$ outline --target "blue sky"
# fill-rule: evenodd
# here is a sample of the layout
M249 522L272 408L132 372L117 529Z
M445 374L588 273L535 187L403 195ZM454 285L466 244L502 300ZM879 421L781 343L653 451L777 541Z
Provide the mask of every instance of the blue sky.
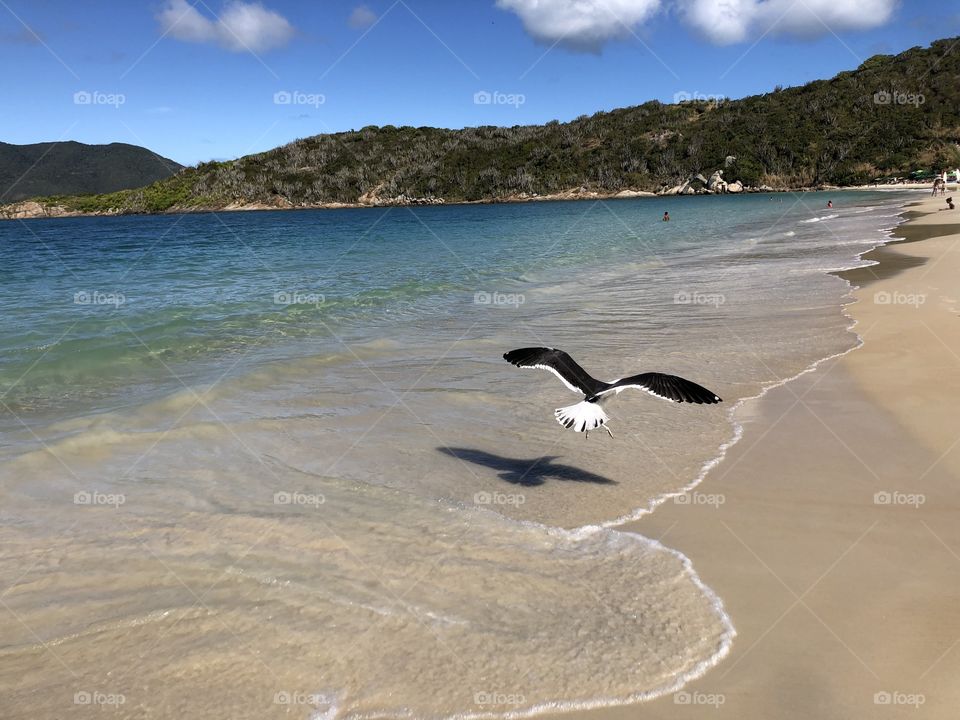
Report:
M168 0L122 2L39 0L0 0L0 57L5 111L0 115L0 141L19 143L72 139L90 143L125 142L143 145L185 164L258 152L303 136L379 124L452 126L542 123L658 99L671 103L677 94L738 97L831 76L877 53L893 53L943 37L960 35L960 12L954 3L913 0L417 0L320 1Z

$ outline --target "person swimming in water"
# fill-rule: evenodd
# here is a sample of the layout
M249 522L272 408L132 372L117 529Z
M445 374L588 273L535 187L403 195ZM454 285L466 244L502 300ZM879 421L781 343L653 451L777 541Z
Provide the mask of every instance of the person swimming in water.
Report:
M832 209L833 207L833 205L832 200L828 200L827 207L828 209Z
M664 222L669 222L670 220L669 212L665 211L662 220Z

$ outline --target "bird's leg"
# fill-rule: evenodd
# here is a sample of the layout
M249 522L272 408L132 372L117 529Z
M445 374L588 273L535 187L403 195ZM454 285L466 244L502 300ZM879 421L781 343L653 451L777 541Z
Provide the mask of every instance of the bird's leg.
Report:
M589 435L589 431L587 430L584 431L585 437L585 439L588 439Z
M612 438L614 437L612 433L606 425L602 425L603 428L607 431L608 435Z

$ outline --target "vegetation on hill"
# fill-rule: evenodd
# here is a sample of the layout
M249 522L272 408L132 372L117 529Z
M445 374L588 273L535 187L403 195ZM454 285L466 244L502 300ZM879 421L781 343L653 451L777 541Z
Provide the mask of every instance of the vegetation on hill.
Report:
M0 142L0 202L12 202L42 195L70 195L107 193L129 188L140 187L171 176L184 167L142 147L126 144L90 145L70 141L17 145Z
M404 202L408 198L438 197L448 202L504 199L524 195L547 195L582 187L605 194L627 189L657 191L674 186L693 174L725 168L725 178L753 186L802 187L864 183L881 176L960 166L960 48L949 38L894 56L873 56L854 71L841 73L832 79L735 100L663 104L658 101L541 126L479 127L459 130L385 126L300 139L273 150L227 162L205 163L141 189L90 197L43 199L74 210L144 212L251 204L307 206L328 203Z

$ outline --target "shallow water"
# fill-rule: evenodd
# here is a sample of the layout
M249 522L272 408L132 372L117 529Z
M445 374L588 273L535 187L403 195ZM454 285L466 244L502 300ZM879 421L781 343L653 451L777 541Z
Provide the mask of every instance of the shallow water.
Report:
M1 406L0 527L0 683L10 717L96 716L104 706L124 717L432 717L524 715L541 709L627 702L668 690L721 659L733 635L721 605L680 554L640 536L604 528L688 487L735 434L728 407L857 342L840 308L847 284L825 271L857 265L856 255L882 241L906 195L834 192L829 212L823 194L456 207L55 220L0 224L5 317L0 349ZM724 397L726 406L687 407L624 394L610 409L614 439L562 432L551 411L578 399L547 373L518 372L500 358L509 348L540 344L564 348L604 380L646 370L670 371L702 383Z

